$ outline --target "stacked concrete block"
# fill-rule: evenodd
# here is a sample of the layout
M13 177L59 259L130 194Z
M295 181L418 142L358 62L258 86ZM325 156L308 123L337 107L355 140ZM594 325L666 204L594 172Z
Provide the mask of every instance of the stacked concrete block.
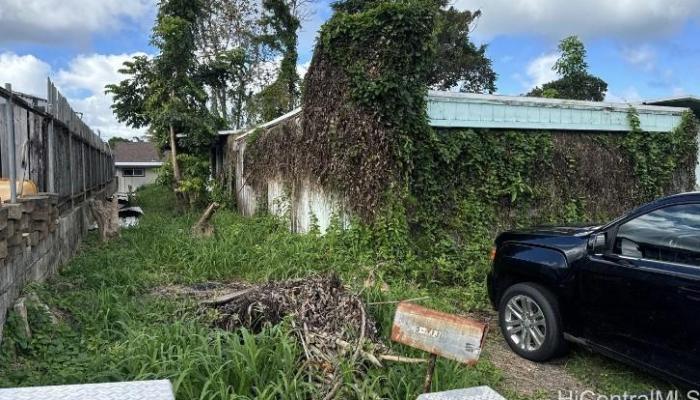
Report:
M65 207L60 212L57 195L42 194L41 195L21 198L17 204L0 204L0 341L2 337L2 331L6 318L6 312L12 308L15 301L20 295L24 286L31 282L41 282L58 272L60 266L66 263L75 253L79 244L92 222L87 202Z
M59 267L74 255L81 240L87 231L85 218L89 215L87 203L79 204L59 215L58 197L50 194L41 195L21 198L17 204L0 204L0 340L2 336L2 330L6 317L6 311L11 309L24 286L30 282L43 281L58 271Z

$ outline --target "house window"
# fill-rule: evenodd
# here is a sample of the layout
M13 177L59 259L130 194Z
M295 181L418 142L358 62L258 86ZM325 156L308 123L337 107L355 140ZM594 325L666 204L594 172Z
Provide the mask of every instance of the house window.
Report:
M127 168L123 169L122 174L125 177L145 177L145 169L141 168Z

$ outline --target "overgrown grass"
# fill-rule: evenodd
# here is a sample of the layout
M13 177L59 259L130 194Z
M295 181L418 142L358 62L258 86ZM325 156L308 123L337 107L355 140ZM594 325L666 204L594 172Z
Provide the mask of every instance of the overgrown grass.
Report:
M271 218L244 219L230 211L220 211L215 218L217 234L211 239L195 239L188 233L196 214L177 215L171 195L157 185L139 193L139 201L147 213L137 228L123 231L120 239L102 244L91 234L79 255L66 266L60 275L44 285L31 285L26 291L35 293L53 309L59 310L60 320L56 325L39 308L31 309L32 339L23 337L14 316L6 329L0 357L0 383L2 387L166 378L174 383L178 399L231 399L246 398L277 399L314 397L313 388L299 371L301 350L285 324L268 328L261 333L229 332L211 328L207 317L199 314L192 302L153 295L154 289L167 285L236 280L259 281L307 276L316 273L337 272L369 301L384 300L426 295L430 290L400 279L389 281L389 292L381 291L381 272L375 287L362 289L369 272L376 267L376 261L362 240L339 233L325 236L291 234L277 221ZM348 385L342 394L342 398L375 398L414 399L421 390L424 366L393 364L384 369L373 369L360 384L350 385L352 371L346 371ZM435 390L498 383L498 371L486 360L473 369L442 359L438 364L434 386ZM469 308L470 296L462 297L453 289L433 298L432 305L451 310ZM368 310L381 324L381 336L388 337L394 305L377 305ZM395 352L418 356L419 352L396 346Z
M300 368L301 350L285 322L256 334L245 331L229 332L211 328L208 317L199 313L192 301L153 295L154 289L168 285L237 280L261 281L299 277L328 272L337 273L369 302L402 299L430 295L427 305L447 311L460 312L479 310L486 306L482 271L475 271L465 287L440 287L432 283L422 284L401 277L399 266L378 263L365 238L356 231L333 231L324 236L291 234L280 222L272 218L245 219L224 209L215 215L216 235L208 239L195 239L188 233L198 214L177 214L172 195L156 185L139 192L139 202L147 212L137 228L122 231L121 238L102 245L91 234L79 255L64 268L61 274L46 284L29 286L26 291L35 293L59 315L59 322L53 323L47 314L34 305L30 312L33 337L27 338L22 335L16 316L10 315L0 355L0 387L166 378L173 382L178 399L305 399L318 397ZM415 399L421 390L425 367L421 365L388 364L384 369L371 368L363 380L352 379L354 371L345 369L346 384L339 398L364 398ZM486 384L498 387L501 373L485 358L473 368L439 359L433 389L444 390ZM367 310L380 323L380 337L388 338L395 305L372 305ZM578 353L574 359L575 371L584 371L592 364L600 374L620 368L616 363L611 368ZM393 352L410 356L424 356L419 352L387 341ZM616 390L625 386L617 380L611 384L606 380L601 388ZM371 271L376 283L368 287L364 284ZM625 379L638 387L639 379L633 374Z

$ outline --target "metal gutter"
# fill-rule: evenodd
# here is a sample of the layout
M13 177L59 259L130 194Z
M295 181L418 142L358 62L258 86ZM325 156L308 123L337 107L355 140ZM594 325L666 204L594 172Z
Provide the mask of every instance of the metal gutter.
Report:
M218 135L226 136L235 135L239 135L237 139L242 138L255 131L259 129L269 128L279 124L280 123L285 121L290 118L295 116L301 112L303 108L299 107L277 118L270 121L254 127L250 127L237 130L227 130L219 131Z

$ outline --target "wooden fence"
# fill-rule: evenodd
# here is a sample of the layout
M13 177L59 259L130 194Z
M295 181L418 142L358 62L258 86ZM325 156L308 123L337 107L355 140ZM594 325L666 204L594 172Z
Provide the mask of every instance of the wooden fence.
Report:
M114 164L111 149L82 120L52 83L48 79L46 100L20 94L4 88L0 88L0 176L11 179L14 173L17 181L30 180L36 184L40 192L57 193L61 204L83 200L90 196L91 192L99 190L110 184L114 177ZM14 129L14 142L12 138L12 129Z

